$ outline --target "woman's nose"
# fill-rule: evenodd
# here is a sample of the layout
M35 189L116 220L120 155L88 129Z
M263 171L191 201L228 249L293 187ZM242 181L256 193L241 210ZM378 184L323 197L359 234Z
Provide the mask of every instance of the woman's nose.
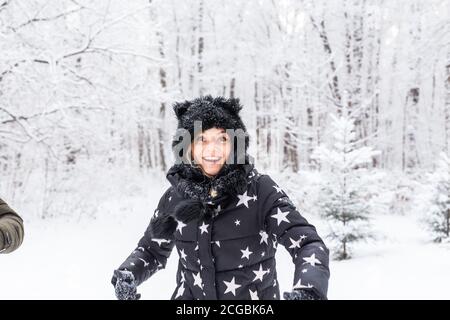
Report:
M212 143L208 143L205 147L204 145L203 153L204 155L213 156L214 156L221 153L221 148L222 148L220 144L211 142Z

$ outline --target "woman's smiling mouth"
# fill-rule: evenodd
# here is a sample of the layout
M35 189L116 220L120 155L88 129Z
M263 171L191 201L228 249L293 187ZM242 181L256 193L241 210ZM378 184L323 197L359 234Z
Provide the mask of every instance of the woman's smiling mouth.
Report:
M204 158L202 159L208 163L214 164L218 163L221 159L221 157L203 157Z

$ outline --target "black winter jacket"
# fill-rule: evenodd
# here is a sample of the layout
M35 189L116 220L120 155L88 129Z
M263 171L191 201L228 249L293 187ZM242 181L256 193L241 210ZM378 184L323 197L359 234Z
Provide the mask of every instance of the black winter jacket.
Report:
M164 268L171 252L175 246L179 256L176 287L170 299L235 299L239 300L254 299L280 299L280 291L277 276L275 255L278 244L282 244L290 254L295 265L295 273L293 277L293 289L312 290L323 298L327 297L329 274L329 251L314 228L299 212L282 189L267 175L258 173L252 164L236 165L240 169L223 169L223 173L212 179L202 175L199 169L184 165L175 165L169 170L167 177L172 184L162 196L144 236L140 239L138 246L118 269L133 272L138 286L160 269ZM194 210L182 213L183 204L195 200L202 204ZM165 219L167 224L163 234L154 224ZM195 210L197 218L183 223L181 217L191 216ZM209 192L212 188L219 194L213 198ZM167 220L175 216L172 224Z

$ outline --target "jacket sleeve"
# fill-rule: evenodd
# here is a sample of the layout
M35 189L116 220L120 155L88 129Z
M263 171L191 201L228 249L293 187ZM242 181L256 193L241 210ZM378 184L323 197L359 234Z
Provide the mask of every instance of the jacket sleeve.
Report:
M9 253L15 251L22 244L24 236L24 230L23 221L4 201L0 199L0 253Z
M167 260L171 253L174 246L174 241L167 239L158 239L152 238L149 225L138 243L137 247L120 266L118 270L127 270L132 272L136 280L136 284L139 285L150 277L159 270L165 268ZM167 207L167 202L171 187L162 196L152 218L153 219L157 216L164 213ZM115 281L113 277L113 285Z
M327 299L328 281L330 276L329 265L329 251L314 227L303 217L289 198L279 186L267 175L262 175L260 178L258 198L262 200L262 207L261 211L264 212L264 222L269 236L273 236L277 242L283 245L289 253L295 266L295 270L293 286L294 289L312 290L323 299Z

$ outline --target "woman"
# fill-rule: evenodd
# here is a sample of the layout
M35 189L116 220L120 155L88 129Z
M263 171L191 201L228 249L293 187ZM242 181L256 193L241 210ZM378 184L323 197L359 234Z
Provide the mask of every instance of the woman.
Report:
M172 144L176 158L184 160L172 166L165 175L171 184L162 196L149 225L137 248L114 273L112 281L118 299L140 299L135 288L164 266L175 245L180 256L176 278L177 285L171 299L266 299L281 299L275 265L275 254L278 242L282 244L291 254L295 267L293 290L284 294L284 299L326 299L329 275L329 252L313 226L300 214L283 190L267 175L258 173L247 153L249 138L239 113L242 107L237 99L214 98L209 96L174 104L174 110L178 120L178 130ZM201 131L196 130L195 121L201 121ZM244 148L240 142L245 141Z
M15 251L21 245L23 241L24 233L23 220L0 198L0 253L9 253Z

